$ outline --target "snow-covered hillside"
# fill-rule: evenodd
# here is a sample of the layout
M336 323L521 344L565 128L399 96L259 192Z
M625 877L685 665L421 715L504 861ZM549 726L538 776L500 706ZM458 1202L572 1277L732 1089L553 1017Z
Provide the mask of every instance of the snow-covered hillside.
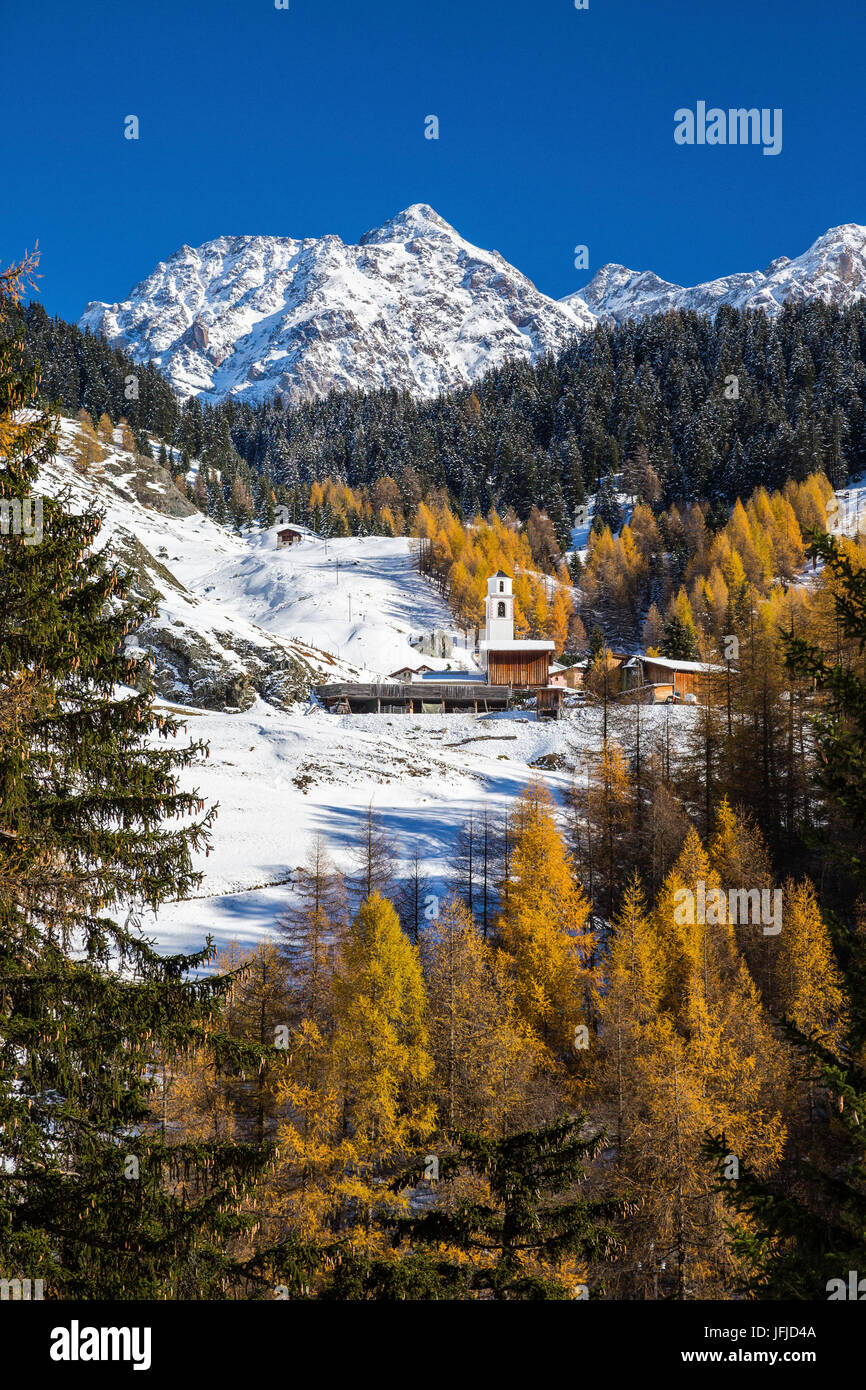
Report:
M134 576L135 591L158 604L158 610L134 640L153 662L157 693L174 702L218 709L248 708L260 694L279 707L306 697L311 683L356 676L356 668L312 644L271 633L225 602L220 593L201 579L216 563L230 570L243 562L248 546L243 538L201 515L176 488L167 470L123 450L118 443L106 450L104 459L81 472L74 463L80 428L76 421L61 422L59 455L40 474L40 489L53 496L68 495L73 509L96 505L106 516L97 544L110 546Z
M210 758L185 781L199 787L209 802L220 802L211 857L198 860L206 878L196 898L165 906L144 925L167 947L190 948L210 932L218 942L254 943L268 933L293 892L288 881L320 831L337 865L349 874L369 804L384 821L399 875L407 879L416 849L432 892L445 897L451 887L451 862L459 829L472 811L505 812L533 775L542 775L558 796L564 795L572 774L566 769L534 768L537 758L581 760L601 739L599 712L575 711L567 722L536 723L534 713L515 711L502 715L332 716L321 709L280 711L261 701L243 714L221 715L205 712L190 718L190 731L210 743ZM676 710L676 717L690 718L691 711Z
M817 300L844 307L866 296L866 226L846 224L826 231L804 254L792 260L782 255L763 270L736 273L689 288L667 282L650 271L634 271L616 263L603 266L584 288L560 301L574 309L580 302L604 322L621 322L671 310L690 310L709 315L725 304L738 309L761 309L774 317L784 303Z
M268 236L223 236L194 249L186 245L162 263L119 304L89 303L79 323L132 352L136 359L158 363L180 395L219 400L231 395L255 401L280 393L291 400L315 397L335 388L397 387L425 397L468 382L512 357L534 360L545 352L557 350L596 321L582 302L562 305L540 293L530 281L498 254L472 246L426 204L415 204L350 246L334 235L299 240Z
M310 540L282 549L276 549L274 532L250 536L240 558L222 559L200 579L201 591L219 595L220 604L280 637L295 638L325 649L356 666L371 678L386 676L405 665L417 668L422 662L436 669L476 670L475 663L462 646L462 635L452 629L453 618L445 602L418 572L410 539L374 537ZM459 645L450 659L423 657L408 642L410 634L450 628Z
M158 693L178 703L217 708L249 707L258 694L278 705L289 705L308 696L310 685L342 679L380 679L405 666L474 672L478 670L446 603L418 571L411 539L376 537L321 539L310 533L299 545L277 548L276 528L238 533L203 516L176 488L168 470L123 450L119 443L105 450L106 457L83 472L74 463L80 427L76 421L61 421L60 452L41 475L41 489L56 496L68 491L74 506L96 505L106 514L99 545L110 543L135 576L138 591L159 601L159 612L137 639L155 662ZM451 658L421 656L408 639L436 629L449 630L455 645Z

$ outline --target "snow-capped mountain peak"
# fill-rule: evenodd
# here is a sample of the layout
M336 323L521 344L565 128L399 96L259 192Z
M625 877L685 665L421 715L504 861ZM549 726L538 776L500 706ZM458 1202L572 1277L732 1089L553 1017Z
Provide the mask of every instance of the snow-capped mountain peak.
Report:
M397 387L425 397L470 381L512 357L532 360L549 351L558 351L596 320L583 302L565 306L547 297L500 255L471 245L427 204L417 202L349 246L334 234L302 240L261 235L219 237L196 248L184 246L162 262L118 304L89 303L79 323L162 368L180 395L216 400L231 396L256 401L278 393L293 401L323 394L332 389Z
M670 310L692 310L702 313L713 313L724 304L740 309L761 309L774 316L784 303L817 299L842 307L866 296L866 227L851 222L828 230L803 254L793 260L781 254L762 271L739 272L689 288L666 282L650 271L638 272L616 264L604 265L584 288L560 301L573 307L580 301L604 322L619 322Z
M434 236L440 233L460 240L459 233L429 205L422 202L410 205L380 226L361 236L359 245L367 245L403 239L408 240L417 235Z
M584 288L557 302L547 297L498 253L474 246L427 203L412 204L350 245L334 234L302 239L266 235L221 236L194 248L185 244L163 261L118 304L89 303L79 324L161 367L179 394L215 401L231 396L255 402L279 393L291 402L321 395L332 389L398 388L426 398L471 381L512 358L534 361L546 352L556 352L599 321L611 323L676 309L713 314L723 305L777 314L784 303L817 299L843 307L866 295L866 227L851 223L829 229L800 257L777 256L764 270L738 272L688 288L664 280L651 271L635 271L617 263L604 265Z

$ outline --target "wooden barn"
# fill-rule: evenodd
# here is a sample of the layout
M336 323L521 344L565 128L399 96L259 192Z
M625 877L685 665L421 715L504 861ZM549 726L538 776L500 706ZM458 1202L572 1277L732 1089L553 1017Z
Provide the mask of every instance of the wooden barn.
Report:
M416 668L405 666L388 674L388 680L407 683L420 678L429 673L433 672L434 668L424 664Z
M555 663L551 663L549 674L549 685L563 688L580 689L583 685L584 671L582 666L577 663L569 667L564 667Z
M643 684L660 688L669 687L671 693L682 698L689 694L700 698L703 684L708 673L723 674L726 668L705 663L645 655L638 658Z
M550 719L559 720L562 716L564 696L564 688L560 686L549 686L536 691L536 716L538 720Z
M507 710L511 695L510 688L472 680L450 682L426 680L414 683L383 682L379 683L359 683L345 682L320 686L315 689L316 696L330 713L379 713L428 714L462 712L483 713Z
M299 529L295 527L281 527L276 534L277 548L283 548L300 542L303 538L303 532Z
M510 645L488 646L484 653L487 680L492 684L509 685L518 688L532 689L547 686L551 651L554 643L514 642Z

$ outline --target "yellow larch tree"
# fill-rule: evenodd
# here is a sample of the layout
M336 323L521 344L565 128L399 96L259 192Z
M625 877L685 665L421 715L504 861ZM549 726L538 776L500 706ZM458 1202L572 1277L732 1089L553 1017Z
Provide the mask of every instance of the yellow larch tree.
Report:
M105 444L113 444L114 425L107 413L103 413L99 418L97 425L97 434L100 441Z
M550 619L550 607L545 582L534 578L530 585L532 597L529 618L529 630L531 637L538 639L546 636Z
M725 1131L742 1156L747 1150L755 1171L766 1172L780 1160L785 1134L782 1118L789 1068L787 1051L774 1032L764 1012L759 992L737 947L729 899L715 867L695 831L690 830L679 857L662 886L656 905L656 925L665 944L666 984L663 1000L686 1041L685 1057L705 1099L708 1122L716 1133ZM725 844L732 853L728 807L723 818Z
M688 988L690 980L704 968L706 954L709 948L706 923L700 921L701 903L705 904L707 891L719 889L718 877L711 870L707 854L696 831L691 827L676 861L662 883L654 907L654 919L662 954L664 981L663 1004L680 1023L684 1020L688 1003Z
M365 900L349 928L333 983L333 1019L304 1017L291 1033L285 1077L277 1095L285 1113L277 1135L280 1165L274 1187L276 1205L293 1230L309 1240L326 1240L334 1231L349 1232L358 1240L376 1239L370 1217L374 1209L401 1208L403 1202L379 1182L380 1175L413 1151L431 1134L436 1116L428 1094L432 1061L428 1049L425 994L417 949L406 940L392 904L375 892Z
M447 1138L457 1127L497 1138L508 1132L520 1110L533 1076L543 1062L543 1047L517 1008L514 985L501 954L479 934L465 905L455 898L448 901L422 942L422 960L428 998L430 1049L434 1062L433 1089L441 1128Z
M722 1294L731 1259L725 1210L701 1150L706 1133L726 1132L734 1157L747 1153L756 1172L768 1173L781 1157L785 1134L776 1094L781 1048L763 1017L757 992L735 949L728 925L700 919L712 918L719 905L712 893L717 883L699 838L690 830L678 860L661 887L653 914L649 914L638 885L632 880L615 923L606 983L600 992L603 1091L616 1106L618 1140L614 1187L617 1194L639 1199L638 1211L628 1220L629 1267L615 1275L621 1292L640 1297L710 1297ZM692 918L689 922L681 890L691 893Z
M592 942L589 905L577 882L555 820L553 797L543 784L537 781L522 791L512 821L513 840L504 910L498 922L504 948L512 957L519 1005L523 1014L549 1047L562 1053L572 1052L576 1025L589 1026L589 993L593 978Z
M241 1042L254 1044L265 1050L256 1063L227 1083L240 1121L247 1125L256 1141L260 1143L272 1135L278 1104L276 1097L286 1053L277 1046L287 1022L289 1010L289 970L285 957L275 942L267 940L252 948L242 948L234 942L218 957L217 968L221 974L232 974L232 984L226 999L223 1021L226 1031Z
M770 855L762 833L748 813L732 807L726 796L717 810L714 831L708 845L709 858L723 891L730 902L730 894L751 894L771 891L773 879ZM743 914L738 912L734 930L737 943L766 1002L773 1005L778 936L764 933L760 924L741 920Z
M355 1217L365 1224L369 1209L387 1198L376 1178L425 1141L434 1128L435 1110L429 1099L429 1084L433 1063L429 1048L426 998L418 951L403 934L395 908L375 891L362 904L349 929L336 986L336 1018L333 1048L344 1103L339 1175L335 1189L346 1219Z
M804 1034L816 1037L825 1047L838 1052L848 1029L850 1012L841 974L836 961L828 928L823 918L813 884L807 878L798 883L788 879L783 888L783 923L780 935L777 982L780 1012Z
M561 587L557 585L550 607L550 612L547 627L547 635L554 641L556 657L560 655L564 649L568 638L571 622L574 610Z
M663 984L659 946L654 923L636 870L628 880L619 911L612 921L609 949L604 965L602 986L595 991L601 1061L598 1068L593 1067L595 1087L601 1105L615 1098L617 1143L622 1144L627 1097L633 1088L635 1058L646 1043L648 1027L657 1019Z
M608 917L612 916L616 897L624 876L632 830L636 793L621 745L604 736L599 754L592 759L587 794L587 824L586 843L591 855L592 896L595 902L602 905ZM588 688L594 689L591 680Z

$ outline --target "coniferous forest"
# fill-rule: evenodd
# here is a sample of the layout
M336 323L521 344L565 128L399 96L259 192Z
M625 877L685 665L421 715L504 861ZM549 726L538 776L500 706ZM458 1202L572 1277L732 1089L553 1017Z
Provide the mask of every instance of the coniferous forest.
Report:
M561 355L534 365L512 364L488 374L475 386L424 403L402 393L338 394L287 409L279 398L256 407L233 402L204 407L195 397L182 406L154 366L136 364L122 352L29 304L24 313L28 361L40 360L42 396L65 411L127 420L135 432L152 431L185 456L220 471L223 502L230 508L235 476L249 489L256 516L266 518L269 499L306 501L311 483L328 481L372 489L389 478L395 486L393 500L407 514L434 490L445 488L462 518L511 509L524 521L534 505L548 514L564 547L575 508L611 476L624 472L665 505L705 501L721 521L737 497L745 498L758 486L776 489L821 470L837 489L866 466L866 309L861 302L846 311L816 302L785 306L778 318L723 309L713 321L691 312L659 315L623 327L595 329Z

